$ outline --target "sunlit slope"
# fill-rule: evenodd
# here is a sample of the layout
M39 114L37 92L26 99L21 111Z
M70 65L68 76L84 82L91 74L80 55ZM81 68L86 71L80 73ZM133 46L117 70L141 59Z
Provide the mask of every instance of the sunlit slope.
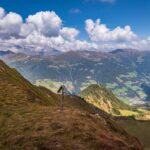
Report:
M101 85L93 84L95 85L91 85L85 89L80 93L81 98L82 97L88 102L92 104L100 109L101 109L108 113L115 115L122 115L124 111L129 112L131 112L131 107L121 101L116 97L114 95L111 91L107 90L106 88Z

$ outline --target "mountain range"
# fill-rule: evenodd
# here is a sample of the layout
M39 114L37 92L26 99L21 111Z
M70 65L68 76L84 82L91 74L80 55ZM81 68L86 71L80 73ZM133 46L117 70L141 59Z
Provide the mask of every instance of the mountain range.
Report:
M118 49L111 52L106 52L84 51L72 51L64 53L58 53L43 55L32 55L19 53L15 53L2 55L0 57L2 59L10 66L15 68L27 79L34 84L44 86L50 89L55 92L61 84L65 84L69 90L73 93L78 93L87 87L92 84L101 84L106 87L110 90L120 99L129 104L136 105L140 105L145 103L149 103L150 99L150 66L149 68L150 60L150 51L140 51L132 49Z

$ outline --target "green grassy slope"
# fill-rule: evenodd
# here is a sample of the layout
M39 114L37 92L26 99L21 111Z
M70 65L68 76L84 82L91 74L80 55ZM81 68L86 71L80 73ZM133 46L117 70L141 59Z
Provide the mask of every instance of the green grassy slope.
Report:
M55 94L48 90L42 87L36 87L31 84L26 80L15 70L10 68L0 61L0 149L5 150L20 150L24 149L31 150L71 150L75 149L82 150L104 150L142 150L140 142L134 137L129 135L123 128L119 126L113 121L109 115L100 110L95 112L95 109L79 97L75 96L65 96L65 100L64 104L65 108L63 112L60 111L60 95Z
M121 110L126 110L130 111L131 109L131 107L124 103L114 96L115 95L104 87L103 86L94 84L95 85L90 85L89 87L85 89L80 93L81 97L83 97L86 101L103 110L107 112L108 113L115 115L122 115L121 112Z
M117 120L117 123L125 128L128 132L134 136L138 137L141 142L144 146L145 150L150 150L150 121L142 121L136 120L129 119L125 120Z
M37 87L33 85L25 79L14 69L12 69L7 66L1 61L0 62L0 81L1 85L0 87L1 93L0 91L0 96L1 100L4 96L5 97L5 101L3 101L2 105L5 103L12 103L15 101L19 104L26 101L27 100L34 102L38 102L44 104L51 103L54 101L48 101L48 98L44 95L43 94ZM13 102L12 98L16 99Z

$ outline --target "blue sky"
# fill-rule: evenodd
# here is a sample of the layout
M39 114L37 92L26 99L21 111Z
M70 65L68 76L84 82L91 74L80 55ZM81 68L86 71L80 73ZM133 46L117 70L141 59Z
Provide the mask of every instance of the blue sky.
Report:
M37 43L31 39L34 38L38 41L41 41L41 45L39 45L38 51L45 49L49 50L54 49L58 49L63 51L71 49L71 51L74 46L78 50L84 49L89 50L99 50L122 48L129 48L140 49L145 50L150 49L150 21L149 17L150 11L150 0L37 0L39 1L31 0L0 0L0 7L5 10L5 14L1 11L2 14L0 20L0 41L3 45L0 49L8 48L17 49L12 45L23 45L28 49ZM48 17L45 23L44 19L39 23L40 18L46 15L46 11L48 11ZM58 21L56 27L54 27L55 22L51 21L55 18ZM14 14L9 15L11 11L19 15L18 17ZM47 40L48 42L44 44L43 39ZM34 16L28 19L30 15ZM36 13L41 12L38 14Z
M53 10L61 17L64 22L65 25L68 26L76 27L81 30L85 29L84 28L84 21L89 18L94 19L100 18L108 27L112 29L116 27L117 26L122 26L129 25L131 26L133 31L141 35L142 36L148 36L150 33L150 16L149 18L150 10L150 1L148 0L117 0L113 3L105 2L100 2L97 0L86 2L86 0L37 0L39 1L31 0L1 0L0 2L0 6L4 8L5 8L6 11L11 11L16 12L20 14L25 18L29 15L38 12L38 11ZM79 9L81 12L74 14L69 11L73 9Z

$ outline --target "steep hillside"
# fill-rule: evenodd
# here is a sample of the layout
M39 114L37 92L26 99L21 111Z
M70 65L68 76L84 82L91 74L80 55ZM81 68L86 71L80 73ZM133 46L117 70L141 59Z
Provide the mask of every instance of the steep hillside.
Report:
M42 87L39 88L31 84L26 80L15 70L10 68L0 61L0 149L5 150L20 150L24 149L31 150L49 150L53 149L58 150L71 150L75 149L82 150L97 150L95 149L104 150L142 150L141 144L139 142L136 138L131 136L122 128L115 123L111 118L111 117L102 111L95 108L87 103L79 97L75 96L65 96L64 111L60 111L60 95L55 94L48 90Z
M150 150L150 133L149 135L150 131L150 121L145 121L130 119L121 119L117 120L117 123L123 127L131 134L139 138L139 139L144 146L145 150Z
M146 103L149 101L150 95L150 87L149 89L150 81L150 66L149 68L150 60L150 52L144 51L141 52L136 50L128 49L120 49L110 53L96 52L83 51L79 51L63 53L56 55L45 56L41 55L32 56L23 54L16 54L6 55L2 57L5 62L11 66L16 68L29 80L33 83L37 85L41 85L46 87L54 91L63 83L66 83L69 89L76 93L80 92L82 90L91 84L101 83L111 90L116 96L122 100L130 103L134 105Z
M93 84L95 85L91 85L82 91L81 90L80 96L82 97L88 102L92 104L100 109L104 110L104 111L113 115L122 115L123 111L130 111L131 109L131 107L121 101L116 97L114 95L111 91L107 90L106 88L101 85Z
M16 105L26 105L26 102L37 102L43 104L51 104L53 103L52 99L50 102L48 97L44 95L43 94L40 89L33 85L25 79L14 69L12 69L7 66L1 61L0 62L0 101L0 107L4 108L7 107L8 107L7 105L8 103L10 108L11 107L16 107Z

